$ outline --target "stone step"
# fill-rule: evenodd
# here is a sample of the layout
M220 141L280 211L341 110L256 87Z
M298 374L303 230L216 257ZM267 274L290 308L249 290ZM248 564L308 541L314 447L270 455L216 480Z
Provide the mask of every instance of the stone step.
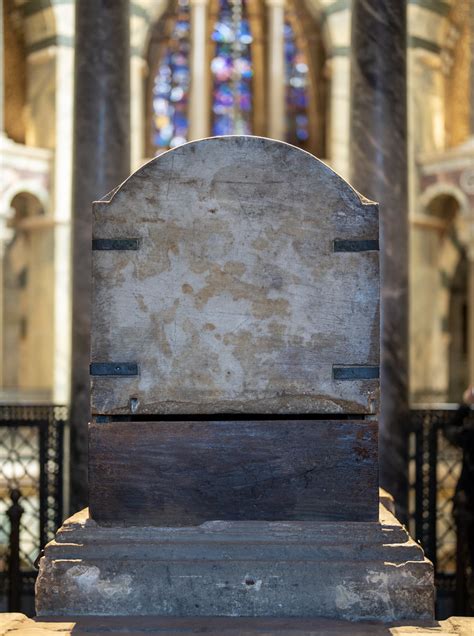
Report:
M83 512L65 523L58 533L57 538L46 547L37 582L37 610L40 615L63 614L194 616L266 616L325 617L354 620L428 619L432 617L434 593L432 564L424 557L423 552L391 514L383 509L380 523L272 522L210 522L193 528L119 527L100 527Z
M76 617L68 616L30 619L21 614L0 614L0 635L20 636L78 636L95 634L140 635L140 634L166 636L201 634L208 636L410 636L474 636L474 618L462 617L454 617L441 622L434 621L387 624L369 622L357 623L325 619L285 618L257 618L197 617L185 618L144 616L138 617L113 616L109 617L89 616Z

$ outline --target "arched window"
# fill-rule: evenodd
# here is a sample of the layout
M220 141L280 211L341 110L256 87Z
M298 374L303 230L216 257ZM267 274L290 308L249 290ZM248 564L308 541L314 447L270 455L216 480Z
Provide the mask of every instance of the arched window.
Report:
M251 44L253 40L247 15L246 0L219 0L219 14L213 30L212 38L215 43L215 55L211 63L211 70L213 78L212 121L212 135L235 134L252 134L252 81L253 73L251 55Z
M298 146L305 145L309 138L308 100L309 72L308 62L302 50L299 48L293 25L293 15L287 11L285 16L284 33L285 72L286 130L286 141Z
M207 31L196 36L195 42L206 42L204 54L200 48L204 70L197 80L199 87L208 92L203 102L207 105L199 110L192 108L192 117L198 119L197 129L211 135L240 134L268 135L268 33L268 11L263 0L209 0L207 7L207 25L205 19L195 22ZM190 0L170 0L169 9L153 28L150 41L149 60L150 72L147 102L147 151L149 157L189 140L191 110L189 106L192 85L191 68L191 22L197 14L190 7ZM286 0L284 24L284 48L285 70L281 80L285 85L285 132L282 139L322 157L326 156L325 142L327 87L325 72L326 57L320 27L309 12L303 0Z
M189 65L190 41L189 0L178 0L175 6L176 18L171 32L164 45L161 59L153 80L152 97L152 143L156 154L165 149L177 146L187 141L189 124L188 119L188 107L190 78Z

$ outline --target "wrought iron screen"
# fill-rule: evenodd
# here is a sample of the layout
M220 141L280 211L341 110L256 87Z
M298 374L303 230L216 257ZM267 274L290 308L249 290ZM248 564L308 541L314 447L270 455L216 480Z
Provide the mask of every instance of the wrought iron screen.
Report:
M0 593L2 597L4 610L9 586L8 575L8 563L10 532L10 523L7 512L11 505L10 493L17 488L21 494L20 503L23 509L20 525L20 566L23 596L32 596L36 574L35 561L44 545L53 538L55 532L63 520L63 479L64 435L67 418L67 410L65 406L0 405ZM27 610L28 601L23 609Z
M418 406L411 411L410 455L409 474L410 489L409 494L409 527L411 535L420 542L427 556L434 563L437 594L437 618L444 618L455 613L457 600L459 604L459 589L456 595L456 584L459 573L456 562L457 530L453 514L453 498L462 467L462 450L449 442L442 432L452 420L458 405L444 405L438 408ZM474 420L474 412L468 416Z

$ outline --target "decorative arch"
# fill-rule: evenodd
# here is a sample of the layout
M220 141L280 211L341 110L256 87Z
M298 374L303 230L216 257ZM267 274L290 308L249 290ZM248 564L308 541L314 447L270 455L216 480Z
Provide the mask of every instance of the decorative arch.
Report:
M181 138L182 142L187 141L188 123L187 107L189 99L189 60L190 40L189 17L189 0L171 0L163 14L152 29L149 46L148 59L149 72L146 95L146 136L145 147L148 156L154 156L159 151L178 145L176 138Z
M468 198L461 188L459 188L450 183L442 182L437 182L437 183L427 187L419 197L419 208L426 214L435 199L441 196L451 196L457 203L459 207L459 211L462 216L468 216L470 212L470 206Z
M468 384L468 325L467 320L468 290L466 250L468 246L469 237L466 231L466 219L469 212L469 205L464 193L454 186L447 184L435 184L426 190L420 198L420 202L423 206L423 217L432 219L437 223L431 227L437 230L437 238L431 236L431 241L436 243L435 252L436 259L433 266L437 272L438 288L425 291L433 296L433 309L439 329L432 336L435 340L426 344L433 350L435 357L432 372L442 378L443 400L459 402L463 384Z
M12 208L11 203L16 196L20 194L26 194L35 197L39 202L46 215L50 210L50 195L47 189L40 183L36 180L30 179L32 180L24 180L16 181L9 186L2 194L0 200L0 215L4 217L10 217Z
M148 60L150 52L153 46L156 28L162 18L169 9L171 0L154 0L151 5L141 0L136 0L134 3L140 6L143 12L143 21L141 24L136 22L134 31L133 26L133 20L131 24L131 40L135 39L137 51L143 58Z

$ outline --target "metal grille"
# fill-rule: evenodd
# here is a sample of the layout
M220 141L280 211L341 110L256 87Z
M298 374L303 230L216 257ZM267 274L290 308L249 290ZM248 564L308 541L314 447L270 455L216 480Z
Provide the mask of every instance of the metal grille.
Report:
M437 592L437 608L438 618L442 618L449 613L453 614L456 591L456 543L457 527L452 513L453 497L462 466L462 450L448 442L442 431L450 424L458 405L443 405L443 408L425 408L419 407L411 411L410 457L409 476L410 489L409 494L409 525L411 534L421 543L427 556L434 563ZM474 412L469 416L474 419Z
M40 551L48 541L52 539L63 518L63 480L64 434L67 417L67 410L65 406L0 405L0 582L4 595L8 586L6 574L8 566L8 552L10 525L7 512L11 504L10 495L12 489L18 489L21 494L20 503L24 511L20 522L20 566L25 594L31 592L36 576L34 563Z

